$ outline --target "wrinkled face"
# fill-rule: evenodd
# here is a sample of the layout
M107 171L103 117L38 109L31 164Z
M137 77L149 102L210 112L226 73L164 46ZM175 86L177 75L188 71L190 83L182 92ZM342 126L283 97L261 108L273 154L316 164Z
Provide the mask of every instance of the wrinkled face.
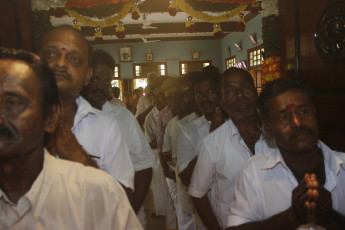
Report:
M246 118L254 116L257 114L257 91L248 77L240 73L237 73L230 76L226 76L222 78L222 96L221 101L223 109L229 114L230 118L234 121L239 121Z
M38 78L30 67L25 63L21 61L17 61L6 59L1 59L0 62L0 123L0 159L6 159L22 155L37 148L43 149L43 140L45 131L51 131L43 119L43 113L41 87Z
M275 138L277 145L282 152L284 151L295 152L297 153L310 150L314 148L318 142L319 130L314 107L305 92L298 90L290 90L279 95L271 100L268 105L269 108L268 113L268 121L264 121L264 126L267 132Z
M87 85L92 73L92 69L88 67L88 46L82 37L70 29L63 28L59 28L47 34L43 41L40 53L41 58L45 61L54 72L57 84L60 92L63 97L67 95L72 95L73 97L77 97L82 88Z
M207 81L203 81L199 83L197 83L194 87L194 94L196 102L200 111L206 116L212 115L216 106L219 105L219 98L218 94L216 90L216 85L214 81L208 80Z
M157 87L157 88L153 90L152 94L153 98L152 104L160 111L161 110L166 106L166 102L164 94L162 93L159 87Z
M88 100L91 105L97 108L102 107L105 102L111 98L111 82L113 75L113 71L111 68L104 64L94 64L93 67L93 74L89 83L82 91L81 94L86 100Z

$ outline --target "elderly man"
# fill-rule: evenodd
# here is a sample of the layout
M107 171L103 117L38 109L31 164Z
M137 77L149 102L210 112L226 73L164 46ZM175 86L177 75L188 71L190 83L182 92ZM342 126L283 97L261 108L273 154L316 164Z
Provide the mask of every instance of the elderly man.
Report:
M315 110L309 92L303 84L295 80L289 79L280 79L266 84L259 98L259 106L265 130L274 138L278 147L275 151L253 157L244 167L236 183L234 199L231 205L231 213L228 220L229 226L238 226L229 228L230 229L344 229L345 223L345 162L338 157L338 153L330 149L318 139L319 133Z
M89 65L92 57L92 49L81 33L70 26L63 25L54 28L43 36L39 48L39 53L41 57L48 65L53 70L62 102L63 115L61 118L61 124L55 132L53 143L55 143L55 148L52 152L61 158L95 166L95 160L100 168L106 171L121 183L127 190L129 194L134 187L134 172L127 147L120 133L119 126L115 118L111 117L107 114L95 109L83 98L79 94L82 88L87 85L92 75L92 69Z
M228 210L232 199L235 182L238 173L246 161L255 154L269 148L269 145L261 131L261 126L257 110L257 92L254 86L253 79L249 73L242 69L234 68L230 68L223 73L221 77L221 103L223 108L229 115L229 120L204 138L198 156L197 162L194 170L188 192L192 195L194 204L201 218L204 222L208 229L224 229L227 224Z
M131 112L124 108L110 104L107 100L111 94L111 81L114 75L115 61L111 55L101 50L96 50L93 55L90 65L93 69L93 74L89 84L81 91L81 95L94 107L107 113L116 118L119 124L122 136L123 136L130 154L131 159L135 172L133 202L132 202L135 212L138 213L138 217L143 225L144 227L146 223L145 213L142 206L145 197L149 188L152 176L152 168L155 164L154 156L150 147L139 125Z
M44 148L45 140L54 130L57 124L59 108L59 100L58 91L53 72L39 60L38 56L22 51L16 50L0 49L0 96L1 100L0 121L0 229L78 229L83 230L104 229L125 230L142 229L120 185L104 172L78 163L54 158Z

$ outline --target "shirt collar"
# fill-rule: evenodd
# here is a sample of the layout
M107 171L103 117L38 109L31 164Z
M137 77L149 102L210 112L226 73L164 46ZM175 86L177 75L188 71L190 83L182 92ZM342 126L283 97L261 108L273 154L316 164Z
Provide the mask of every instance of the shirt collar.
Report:
M78 105L78 109L74 119L74 125L72 129L84 118L88 116L90 114L96 115L95 108L92 107L83 97L79 96L76 101L77 105Z

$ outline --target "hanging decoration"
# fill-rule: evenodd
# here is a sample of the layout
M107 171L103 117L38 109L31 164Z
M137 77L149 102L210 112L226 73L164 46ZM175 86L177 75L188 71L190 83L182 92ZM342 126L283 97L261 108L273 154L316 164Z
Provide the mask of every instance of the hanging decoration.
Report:
M132 8L133 4L138 0L129 0L123 7L119 13L113 16L103 20L95 19L83 16L79 14L75 11L71 9L65 9L69 16L75 19L79 22L85 24L86 26L95 27L99 26L103 28L104 27L112 26L116 24L120 21L129 13Z
M281 78L280 65L280 31L279 20L279 15L278 0L262 0L261 6L263 10L262 27L262 33L264 52L263 57L264 55L263 68L263 81L266 82L272 81Z
M194 23L193 17L189 16L187 18L186 24L186 28L189 33L193 33L195 30L195 21Z
M242 13L239 14L239 19L236 24L236 29L237 27L238 31L244 31L245 29L245 25L244 14Z
M122 22L120 21L116 27L115 30L115 35L120 39L126 38L125 37L126 35L125 31L125 27L124 27Z
M73 27L78 30L81 30L81 26L79 25L78 21L74 19L72 22L73 23Z
M251 13L257 14L261 9L260 2L261 1L256 1L252 3L250 9L249 9Z
M98 6L115 4L122 2L128 2L131 0L103 0L99 1L91 0L67 0L66 3L66 7L69 8L73 8L71 7L78 8L87 8L96 7Z
M98 26L98 27L95 28L95 41L102 41L103 40L102 29L102 28Z
M212 15L193 9L189 4L184 1L186 0L176 0L174 1L176 5L176 6L182 10L182 11L191 16L200 20L212 23L219 23L229 19L230 18L241 13L242 12L247 8L249 4L241 4L236 8L233 10L217 16Z
M176 2L173 0L171 1L170 2L168 11L170 16L175 16L177 14L178 10L178 8Z
M219 39L223 38L224 34L222 31L219 23L215 23L213 26L213 34L214 38Z
M140 17L140 11L138 6L138 2L134 3L134 4L132 8L132 19L134 20L138 20Z
M65 7L66 1L67 0L44 0L46 1L38 0L31 0L31 8L33 11L36 10L42 10L47 11L51 8L61 7Z
M264 82L268 82L281 78L280 69L280 57L270 56L272 57L269 57L264 59L262 73L263 71L263 80Z

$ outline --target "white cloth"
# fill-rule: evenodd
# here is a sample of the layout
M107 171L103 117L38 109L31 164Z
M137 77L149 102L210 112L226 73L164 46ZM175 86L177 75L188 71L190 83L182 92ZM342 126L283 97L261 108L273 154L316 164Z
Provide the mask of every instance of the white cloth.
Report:
M97 163L99 167L107 172L125 186L134 190L134 171L126 144L121 135L119 125L115 118L112 117L105 113L94 108L83 98L79 97L77 100L78 109L74 119L74 125L71 130L77 139L79 143L88 154L92 156Z
M138 103L136 108L137 108L135 115L135 117L137 117L148 109L151 105L150 101L148 100L147 96L141 96L139 99Z
M134 169L135 172L139 171L144 169L151 168L155 165L155 159L151 149L137 121L130 111L125 108L113 105L107 102L102 106L102 111L103 111L115 117L118 122L122 136L126 142L127 146Z
M101 170L90 167L86 167L79 163L54 158L45 150L43 169L38 176L27 193L17 201L17 205L10 201L2 190L0 190L0 229L4 230L9 229L26 229L28 230L39 229L62 230L60 229L90 230L103 229L126 230L133 230L142 229L129 203L126 195L121 186L110 176Z
M107 101L102 107L102 111L103 111L116 118L118 122L120 129L122 135L126 143L135 172L145 169L152 168L155 166L155 159L151 149L136 119L130 111L125 108L117 106L112 105ZM146 225L146 215L142 206L137 214L141 224L145 227Z
M158 133L158 128L157 124L158 116L159 111L158 110L156 107L154 107L145 118L144 126L145 134L147 141L150 143L155 140L157 141Z
M204 137L208 135L210 130L211 122L206 120L205 115L198 118L185 125L181 130L177 146L177 173L181 173L188 165L198 154L199 146Z
M175 116L169 121L165 129L164 137L163 142L163 149L162 147L163 152L167 152L172 151L172 141L173 129L176 124L177 120L178 120L178 116Z
M287 209L291 206L291 197L293 189L299 185L293 174L286 164L279 150L277 149L270 153L266 153L255 156L249 160L240 173L236 183L234 199L231 205L231 212L228 221L228 226L234 226L249 222L262 221ZM318 145L322 151L325 163L325 170L326 180L324 188L331 192L333 209L345 216L345 162L335 155L335 153L320 141Z
M214 213L222 229L226 227L229 207L233 196L235 181L238 173L248 159L253 155L241 137L237 128L231 120L227 120L224 124L204 138L199 151L198 158L191 180L191 183L189 187L189 193L194 197L200 198L207 194ZM269 149L268 145L265 139L261 136L255 145L255 153L260 153Z
M109 102L113 105L122 107L126 107L125 106L122 100L118 99L119 98L112 97L112 98Z

